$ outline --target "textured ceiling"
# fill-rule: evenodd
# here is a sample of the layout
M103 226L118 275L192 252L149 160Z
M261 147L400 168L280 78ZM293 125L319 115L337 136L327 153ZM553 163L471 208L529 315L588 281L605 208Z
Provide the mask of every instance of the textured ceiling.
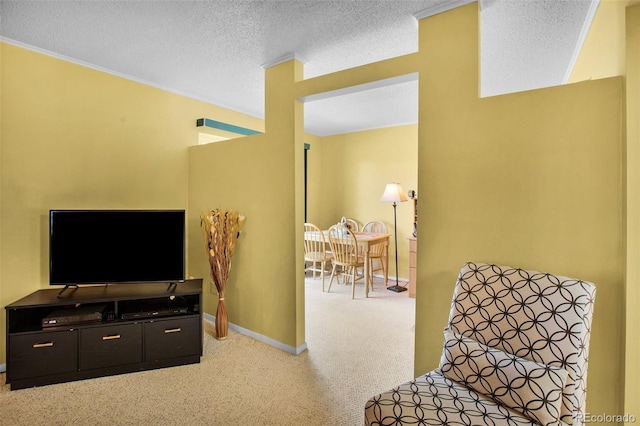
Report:
M4 41L34 49L260 118L264 117L264 66L293 55L304 63L305 78L316 76L417 51L417 16L423 16L451 4L463 4L469 0L317 0L103 1L19 1L1 0L0 5L0 35ZM487 96L561 84L566 81L582 41L581 34L588 26L598 4L597 0L483 0L481 4L482 95ZM409 80L390 86L305 103L305 127L311 134L324 135L417 122L417 81Z

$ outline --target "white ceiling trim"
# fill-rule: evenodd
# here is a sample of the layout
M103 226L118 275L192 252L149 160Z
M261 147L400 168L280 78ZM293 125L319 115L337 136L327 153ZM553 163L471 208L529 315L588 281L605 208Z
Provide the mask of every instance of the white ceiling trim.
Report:
M142 80L116 72L112 70L73 58L54 52L34 46L18 41L6 37L0 36L0 41L28 50L58 59L85 67L115 75L120 77L139 82L142 82Z
M279 57L271 61L264 64L260 65L263 69L265 69L287 62L291 60L296 60L304 64L308 61L299 55L295 53L290 53Z
M446 12L453 9L464 6L468 4L477 2L477 0L453 0L446 3L439 3L424 9L413 14L416 19L419 20L442 13Z
M122 73L73 58L54 52L14 40L6 37L0 36L0 41L9 44L28 50L71 63L121 78L135 82L161 90L216 106L248 116L252 115L221 103L216 100L215 104L212 100L201 97L195 96L193 94L177 90L171 87L161 85L129 75ZM256 118L265 118L256 116Z
M599 6L601 0L593 0L590 4L590 6L581 29L578 40L571 58L563 80L563 84L567 84L570 78L578 58L582 49L584 43L592 24L594 18Z

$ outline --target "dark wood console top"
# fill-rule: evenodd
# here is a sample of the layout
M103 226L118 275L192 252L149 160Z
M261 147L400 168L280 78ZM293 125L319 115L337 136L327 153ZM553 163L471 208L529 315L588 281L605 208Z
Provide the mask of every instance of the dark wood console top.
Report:
M94 303L118 300L129 300L177 295L197 294L202 292L202 278L190 279L171 285L171 283L123 283L103 285L88 285L75 288L68 288L59 296L61 288L41 289L6 306L5 309L11 309L35 307L46 305L51 306L87 303Z

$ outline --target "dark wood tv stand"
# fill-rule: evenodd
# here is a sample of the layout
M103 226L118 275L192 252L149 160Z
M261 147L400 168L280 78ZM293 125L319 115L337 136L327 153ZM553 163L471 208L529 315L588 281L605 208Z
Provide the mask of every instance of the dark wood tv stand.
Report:
M145 283L86 286L59 294L59 288L41 289L5 307L7 332L6 336L7 360L6 382L11 385L11 390L138 371L195 363L199 363L202 355L202 279L191 279L171 285L164 283ZM91 315L83 315L87 308Z

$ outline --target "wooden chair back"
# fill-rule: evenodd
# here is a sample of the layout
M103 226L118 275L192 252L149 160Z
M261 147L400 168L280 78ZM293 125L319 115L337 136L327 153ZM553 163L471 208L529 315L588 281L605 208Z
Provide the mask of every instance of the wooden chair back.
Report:
M358 246L354 233L348 228L341 225L334 225L329 229L328 234L329 242L331 249L334 263L343 266L354 266L358 265Z
M305 223L304 225L305 239L304 237L305 259L307 261L319 261L327 258L326 251L327 250L326 241L324 234L317 226L311 223Z
M359 230L359 225L357 221L353 219L349 218L346 218L346 221L349 226L351 231L354 232L358 232Z
M371 221L363 225L362 232L377 233L387 233L387 229L385 224L380 221ZM385 253L385 246L387 245L387 241L383 243L373 245L370 249L370 257L375 258L383 257ZM375 270L382 270L379 268Z
M383 233L387 233L387 229L385 224L383 222L379 221L370 221L363 226L362 231L363 232Z

